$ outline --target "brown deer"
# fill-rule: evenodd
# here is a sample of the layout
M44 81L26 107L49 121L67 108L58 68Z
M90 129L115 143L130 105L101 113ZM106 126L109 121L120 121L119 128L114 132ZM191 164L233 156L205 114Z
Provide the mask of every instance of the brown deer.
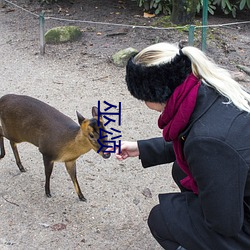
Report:
M70 118L54 108L43 102L28 96L9 94L0 98L0 119L1 123L0 130L0 147L1 151L0 158L5 157L4 141L3 137L7 138L10 142L17 164L21 172L26 172L20 160L16 143L28 142L38 147L43 156L46 180L45 183L45 192L47 197L51 197L50 188L50 178L52 173L54 162L64 162L67 170L72 180L80 201L86 201L78 183L76 173L76 161L78 157L93 149L105 158L109 158L110 153L105 153L102 145L108 146L100 138L99 129L100 128L104 129L103 121L99 116L99 127L98 126L98 107L92 107L92 112L93 118L89 119L84 118L81 114L77 112L78 121L80 126Z

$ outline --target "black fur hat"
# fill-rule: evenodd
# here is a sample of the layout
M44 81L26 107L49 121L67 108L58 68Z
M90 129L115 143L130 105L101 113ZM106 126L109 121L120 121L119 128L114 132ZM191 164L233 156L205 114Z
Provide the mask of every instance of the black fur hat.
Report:
M126 69L126 81L129 92L130 90L131 95L140 100L144 101L160 103L165 103L170 96L173 92L175 88L181 84L191 72L191 60L180 51L180 55L177 54L170 62L163 64L151 66L146 66L139 64L135 64L133 59L135 55L130 58L127 64Z

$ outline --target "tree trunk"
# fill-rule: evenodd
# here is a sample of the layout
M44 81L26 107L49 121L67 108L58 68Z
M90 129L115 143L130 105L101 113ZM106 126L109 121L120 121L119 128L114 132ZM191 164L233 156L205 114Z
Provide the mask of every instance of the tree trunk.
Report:
M173 4L171 16L171 22L175 24L180 25L192 24L194 21L195 16L196 12L196 8L198 3L198 0L173 0Z

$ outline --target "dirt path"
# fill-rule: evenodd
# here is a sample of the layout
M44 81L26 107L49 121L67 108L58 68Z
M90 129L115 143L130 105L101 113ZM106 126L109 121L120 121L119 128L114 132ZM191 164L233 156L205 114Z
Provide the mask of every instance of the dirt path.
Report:
M92 151L77 160L78 179L81 187L88 201L85 203L78 200L71 181L62 164L56 164L51 181L52 199L47 199L44 194L44 172L41 155L35 147L27 144L20 144L19 149L23 164L27 168L27 173L20 173L14 161L14 157L6 140L6 157L1 160L0 203L0 249L156 249L160 249L149 232L146 222L147 216L151 208L157 201L157 193L171 190L172 181L169 177L170 168L158 167L153 170L143 170L138 159L132 159L122 163L117 162L112 156L108 161L103 159ZM35 27L37 20L17 11L8 14L0 10L0 75L1 95L12 93L26 94L40 99L54 106L76 121L76 110L87 116L91 116L91 106L97 105L97 101L108 101L114 104L122 103L122 124L121 129L124 140L131 140L149 137L153 134L161 135L155 124L157 116L148 112L143 105L132 98L127 92L124 82L124 69L116 68L103 57L84 53L84 49L80 43L75 45L78 49L72 49L70 45L49 48L44 58L38 54L38 42L36 37L31 34L27 27ZM152 197L143 195L145 188L151 189ZM19 19L20 15L24 15L24 23ZM60 55L60 48L64 50Z
M106 161L91 151L77 160L78 179L82 190L88 201L85 203L78 200L71 181L62 164L56 164L51 181L52 199L47 199L44 194L44 171L41 155L35 147L27 144L20 144L19 149L22 161L28 172L21 174L15 164L13 155L7 141L5 141L7 156L1 160L0 195L0 249L113 249L161 249L150 234L146 221L149 211L158 201L158 193L177 191L170 176L171 167L161 166L145 170L141 166L138 159L131 159L121 163L113 158ZM91 115L91 108L99 102L108 101L116 106L120 101L122 105L122 124L120 128L124 140L136 140L162 135L156 125L158 114L151 112L142 104L129 95L124 82L125 69L115 67L109 60L109 56L120 49L132 46L139 49L158 40L179 40L187 34L158 31L146 32L141 30L125 30L126 36L106 36L122 29L105 26L95 26L81 25L85 32L82 40L77 43L46 47L46 56L39 56L39 35L37 18L21 11L9 7L0 11L0 78L1 96L8 93L26 94L40 99L52 105L76 121L75 110L88 117ZM220 31L217 35L219 38L209 42L209 53L221 63L225 62L234 71L237 63L249 66L249 27L244 27L222 40ZM121 8L120 1L108 1L105 11L99 12L98 1L91 1L81 10L78 5L61 8L70 11L70 18L78 18L77 11L82 10L81 16L89 20L95 20L147 24L151 22L138 17L138 8L132 13L127 7ZM46 24L46 29L60 24L51 21ZM39 13L40 9L31 4L30 9ZM244 80L244 84L250 84Z

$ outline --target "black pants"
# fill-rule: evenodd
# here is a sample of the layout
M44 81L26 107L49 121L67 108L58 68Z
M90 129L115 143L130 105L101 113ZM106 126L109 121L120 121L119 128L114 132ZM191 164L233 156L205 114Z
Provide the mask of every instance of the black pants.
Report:
M164 249L172 250L176 250L180 245L175 241L174 237L170 232L165 222L160 210L160 206L159 204L154 207L153 208L150 213L148 219L148 225L153 236ZM181 180L186 177L185 173L181 170L176 161L173 165L172 170L172 175L174 180L182 192L188 191L180 184L180 180Z

